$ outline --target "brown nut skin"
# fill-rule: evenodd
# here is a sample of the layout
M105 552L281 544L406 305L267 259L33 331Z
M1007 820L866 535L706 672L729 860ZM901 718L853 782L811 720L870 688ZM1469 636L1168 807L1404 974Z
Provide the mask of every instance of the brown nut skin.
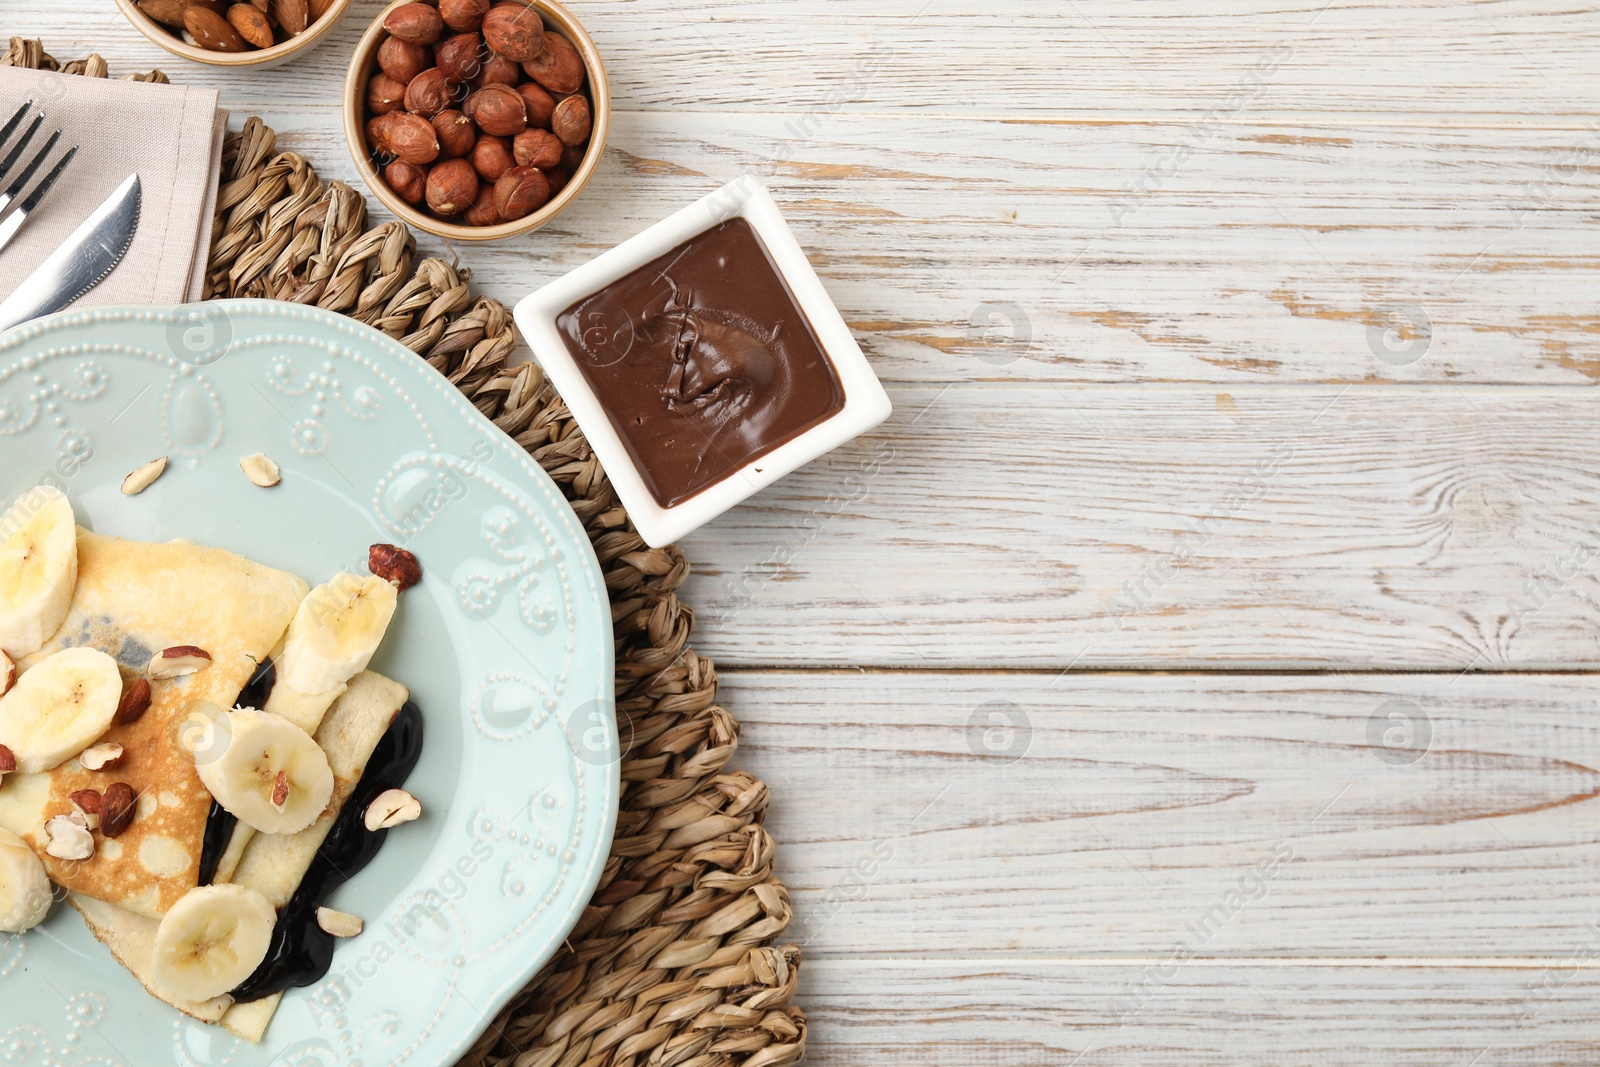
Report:
M550 33L545 36L543 50L536 56L522 62L523 69L530 78L553 93L571 93L581 89L585 75L585 70L580 53L570 41L558 34Z
M273 22L281 28L290 36L295 36L303 32L311 22L309 0L268 0L268 14Z
M184 6L182 0L138 0L136 5L139 11L148 17L167 26L181 30L184 28L183 18Z
M256 48L269 48L275 43L272 27L264 14L250 3L235 3L229 7L226 17L228 22L245 41Z
M403 106L406 89L405 84L381 71L372 76L368 81L366 101L368 110L374 115L381 116L397 111Z
M102 809L103 799L99 791L92 789L80 789L69 794L69 800L86 815L99 815Z
M551 130L565 145L574 146L584 143L589 137L592 129L592 116L588 99L582 95L572 95L560 101L557 105L551 119Z
M523 79L523 72L520 65L490 51L483 62L482 68L477 76L471 80L472 87L476 89L482 88L489 84L498 84L515 85Z
M483 19L482 32L486 42L498 54L519 63L534 58L542 51L545 36L542 18L537 10L518 3L502 3L492 6Z
M478 138L478 133L473 122L460 111L451 109L437 113L432 120L440 143L440 158L457 158L466 156L473 148Z
M388 37L380 44L377 55L377 62L380 70L403 86L433 64L427 46L406 41L393 37Z
M200 47L213 51L230 52L241 52L250 50L250 46L238 33L225 17L206 7L190 5L184 11L184 26Z
M428 119L448 108L454 103L452 85L444 72L436 66L420 73L407 85L404 96L404 108L410 112Z
M516 167L504 173L495 183L495 205L502 217L508 221L524 217L543 206L551 197L548 181L542 172L533 167Z
M430 170L426 185L426 199L428 207L439 216L452 216L464 212L476 198L479 188L478 176L471 164L465 159L451 159L439 163Z
M421 582L422 572L418 558L410 551L391 544L377 543L369 546L368 568L376 576L397 585L401 593Z
M416 2L403 5L390 12L384 19L384 27L392 36L418 44L431 44L442 35L444 27L442 17L437 9L425 3Z
M471 94L462 108L483 132L496 136L511 137L523 131L527 123L527 109L522 97L514 88L499 83L487 85Z
M395 112L372 117L366 122L365 130L368 149L373 153L392 158L393 154L388 141L389 131L393 128L394 122L399 113Z
M516 135L513 142L513 152L517 165L524 167L530 166L545 170L559 165L566 145L553 133L542 129L530 129Z
M544 171L550 190L551 198L555 197L566 185L570 179L568 173L563 167L557 166Z
M446 25L459 32L476 31L481 27L484 18L491 6L491 0L439 0L439 10Z
M512 149L506 139L489 135L483 135L478 138L469 156L472 165L478 174L484 181L492 183L516 165Z
M480 185L479 192L473 203L462 217L462 221L471 226L489 226L498 225L505 221L500 215L495 204L495 188L493 183L485 182Z
M101 799L100 822L100 833L107 838L114 838L119 836L131 826L137 810L137 797L131 786L124 782L117 782L108 787L104 792Z
M548 129L557 101L550 93L533 81L526 81L514 86L523 99L528 111L528 127Z
M586 145L568 146L564 152L561 164L569 173L575 173L581 164L586 153Z
M431 122L417 115L397 111L385 132L385 139L390 153L398 158L420 166L431 163L439 157L440 147L436 132Z
M313 24L322 18L333 5L334 0L310 0L309 11L310 19Z
M485 50L481 36L476 33L469 32L456 34L440 42L434 51L437 65L453 83L468 83L480 73L484 62Z
M397 158L384 168L384 178L392 190L404 201L414 205L422 202L425 194L426 173L422 167Z
M114 725L127 725L138 721L148 709L151 703L152 695L150 683L144 677L136 677L126 681L113 720Z

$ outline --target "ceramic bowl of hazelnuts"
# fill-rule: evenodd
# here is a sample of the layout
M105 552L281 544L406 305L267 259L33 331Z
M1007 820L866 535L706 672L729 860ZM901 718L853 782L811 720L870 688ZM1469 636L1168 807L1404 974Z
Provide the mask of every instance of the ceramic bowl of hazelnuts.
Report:
M335 28L348 9L352 0L115 0L120 10L146 37L172 53L200 63L227 68L266 68L282 64L306 52Z
M553 0L397 0L382 13L357 46L345 85L345 127L352 154L369 188L398 218L426 232L455 240L491 240L533 231L557 215L577 196L598 166L609 122L609 96L604 67L589 35L568 11Z

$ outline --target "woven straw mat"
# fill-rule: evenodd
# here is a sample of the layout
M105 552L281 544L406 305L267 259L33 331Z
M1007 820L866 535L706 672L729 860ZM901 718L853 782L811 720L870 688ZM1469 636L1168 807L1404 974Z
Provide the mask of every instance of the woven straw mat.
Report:
M714 664L688 647L695 617L674 594L690 570L677 548L651 549L639 538L576 422L533 364L505 365L516 343L510 315L502 303L472 296L469 271L433 257L416 262L414 237L398 220L367 228L365 198L344 183L323 183L302 156L276 151L276 133L255 117L226 137L206 297L264 297L315 305L354 317L397 339L426 359L532 456L562 489L592 540L610 594L615 632L617 708L623 737L622 792L616 836L597 891L562 950L512 1001L460 1063L469 1067L778 1067L800 1061L807 1045L805 1015L793 1002L800 958L796 945L772 945L792 917L787 891L773 873L774 843L762 825L769 797L764 782L727 766L737 747L738 723L717 701ZM108 66L99 55L61 65L37 41L14 38L0 63L106 78ZM166 82L159 70L134 79Z

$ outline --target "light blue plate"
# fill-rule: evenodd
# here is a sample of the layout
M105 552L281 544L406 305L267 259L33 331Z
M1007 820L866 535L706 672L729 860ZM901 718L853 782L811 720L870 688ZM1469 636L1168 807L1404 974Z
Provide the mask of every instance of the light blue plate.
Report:
M327 980L287 995L263 1045L253 1046L178 1014L144 992L64 905L38 931L0 939L0 1064L149 1067L164 1064L311 1067L451 1064L569 933L597 883L613 834L619 788L609 603L591 544L558 489L528 456L417 356L375 330L322 310L265 301L227 301L164 309L109 309L60 315L19 328L0 339L0 499L49 480L68 491L80 522L98 532L145 540L190 539L297 573L314 585L343 568L364 573L368 545L382 540L410 548L421 560L426 579L407 593L374 668L409 686L426 723L423 758L407 784L425 808L422 821L391 831L378 859L332 898L331 906L366 918L365 933L340 945ZM164 477L138 496L121 496L118 485L133 468L162 454L172 457ZM282 485L262 490L246 480L237 461L259 450L281 465Z

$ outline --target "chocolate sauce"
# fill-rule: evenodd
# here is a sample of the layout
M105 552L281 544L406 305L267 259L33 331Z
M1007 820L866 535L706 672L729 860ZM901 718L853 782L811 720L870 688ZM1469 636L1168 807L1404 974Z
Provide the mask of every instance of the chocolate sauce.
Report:
M368 831L364 824L365 811L381 792L401 786L419 760L423 736L423 718L416 704L408 700L377 746L359 783L344 805L301 884L284 909L280 909L267 959L231 994L237 1002L249 1002L287 989L312 985L326 975L331 966L337 940L317 926L316 911L333 890L366 866L377 853L389 831Z
M665 508L681 503L841 410L845 401L839 376L757 232L738 216L716 225L563 312L556 320L567 347L599 399L655 500Z
M238 820L214 801L209 811L203 838L198 885L210 885L214 880L217 868L231 840ZM261 662L241 692L235 706L261 709L265 704L276 681L276 668L273 660L269 658Z

